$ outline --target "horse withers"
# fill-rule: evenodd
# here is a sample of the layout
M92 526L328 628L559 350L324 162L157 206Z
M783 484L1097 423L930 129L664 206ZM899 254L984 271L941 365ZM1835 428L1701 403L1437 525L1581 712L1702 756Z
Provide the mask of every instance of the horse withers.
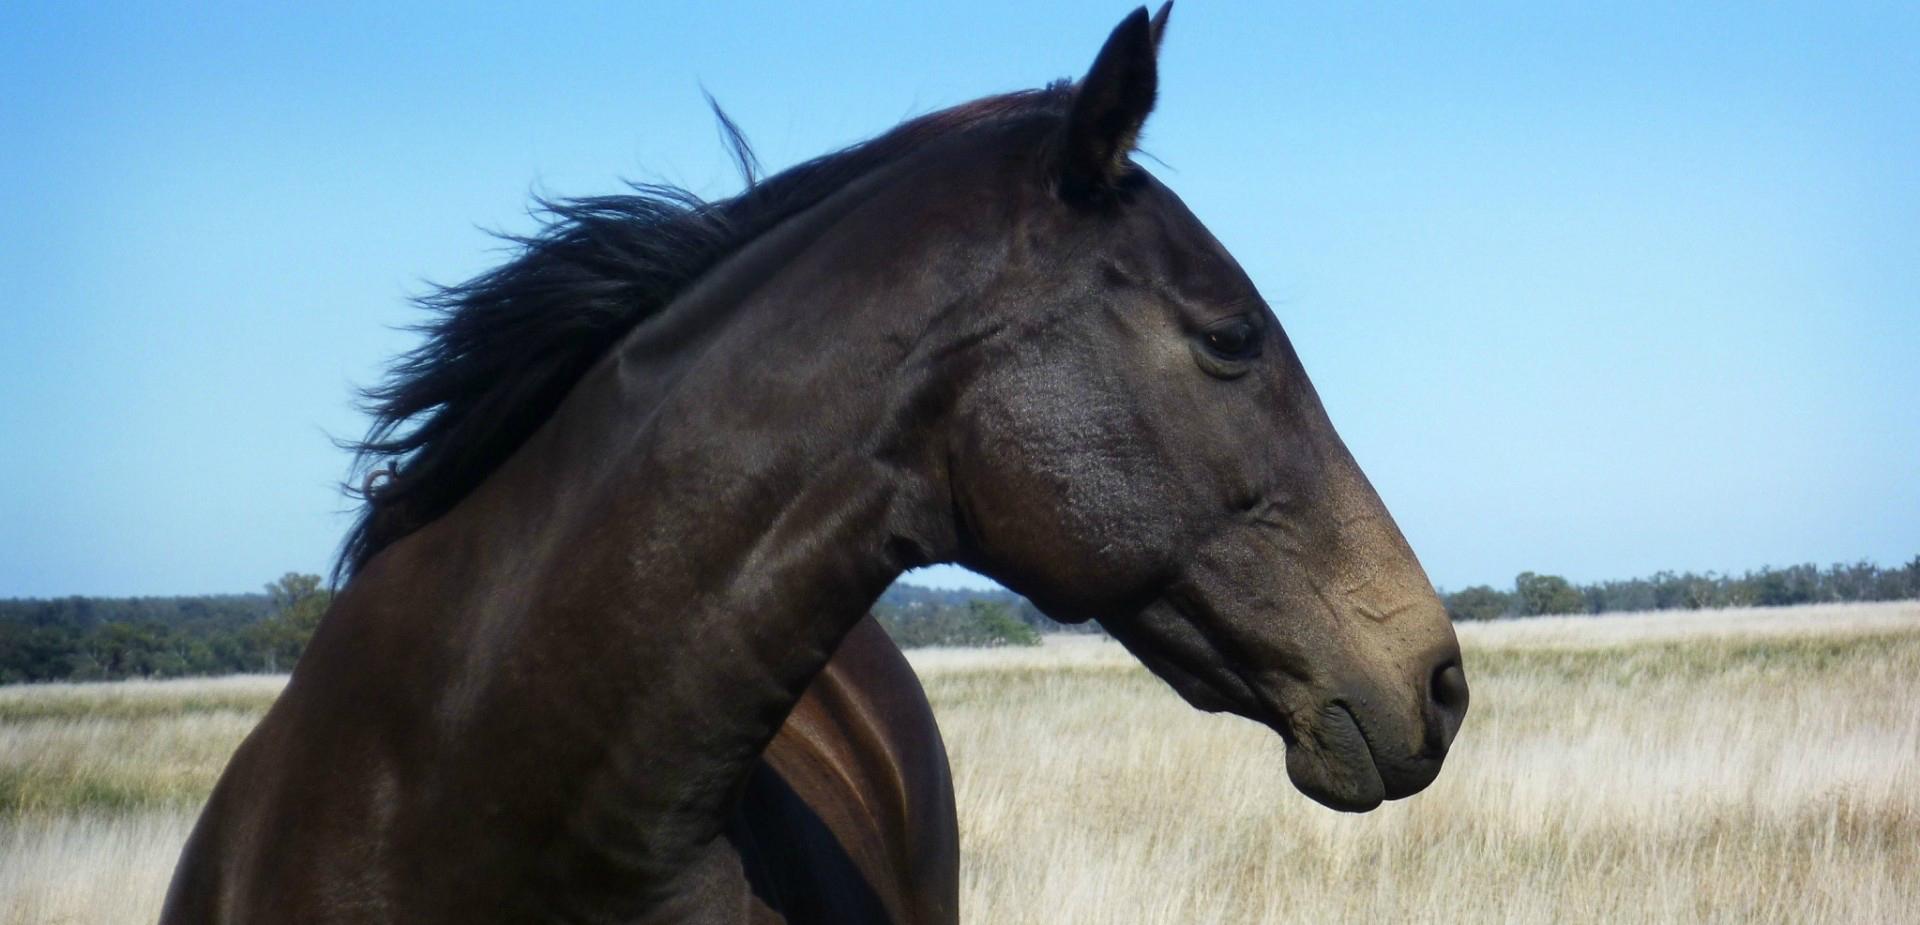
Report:
M1154 101L1165 11L1127 17L1080 82L980 100L926 116L707 204L670 188L550 204L552 222L502 268L428 299L439 317L380 390L365 459L391 467L346 545L340 590L280 699L233 758L182 855L164 922L953 922L957 916L957 844L946 761L924 695L894 648L864 614L906 568L955 561L998 579L1062 621L1097 620L1195 707L1248 716L1286 739L1286 773L1308 797L1350 811L1414 793L1434 779L1467 705L1458 645L1426 575L1331 425L1282 327L1234 260L1175 196L1128 156Z

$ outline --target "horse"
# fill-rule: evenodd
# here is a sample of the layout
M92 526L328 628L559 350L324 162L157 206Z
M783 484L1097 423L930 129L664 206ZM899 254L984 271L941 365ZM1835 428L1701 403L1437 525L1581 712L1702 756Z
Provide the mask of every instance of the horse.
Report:
M344 545L336 595L280 698L232 758L181 854L162 922L956 922L958 831L946 758L927 699L900 654L866 615L879 594L908 568L954 562L995 578L1061 622L1097 621L1193 707L1249 717L1283 737L1288 778L1312 800L1358 812L1421 790L1437 775L1468 703L1459 650L1447 616L1409 546L1337 434L1274 313L1226 249L1131 153L1155 100L1165 8L1136 11L1114 29L1082 80L978 100L921 117L707 203L670 187L547 204L548 223L499 269L431 296L428 335L372 393L376 419L361 454L390 463Z

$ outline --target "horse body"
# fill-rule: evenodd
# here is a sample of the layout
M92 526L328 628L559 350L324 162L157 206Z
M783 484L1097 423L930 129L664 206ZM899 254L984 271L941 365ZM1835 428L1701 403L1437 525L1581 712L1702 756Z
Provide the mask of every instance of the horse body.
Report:
M860 620L809 687L749 773L715 848L700 861L702 877L685 879L681 910L664 903L652 916L666 920L769 923L949 923L957 921L959 843L947 759L933 715L909 665L875 622ZM368 789L333 790L328 783L343 776L364 780L371 765L392 773L404 762L378 759L351 762L337 745L316 756L271 731L304 724L294 720L263 726L234 759L241 770L266 766L290 776L281 782L229 773L207 808L207 819L250 820L245 826L199 827L184 858L164 921L379 921L410 922L514 920L511 899L467 859L436 853L405 864L406 850L375 837L397 817L403 782L392 776ZM376 879L363 875L383 866L391 872ZM358 870L363 876L341 878L341 870ZM303 792L333 799L298 798Z
M1423 571L1329 423L1291 346L1243 271L1176 197L1126 158L1153 101L1164 10L1124 21L1081 83L979 101L909 122L873 141L795 168L712 207L656 195L576 202L512 264L450 294L428 346L403 363L366 449L403 458L348 542L347 580L274 707L233 758L184 852L162 922L952 922L958 848L945 757L923 693L866 610L906 568L957 561L999 579L1059 620L1097 619L1194 706L1246 715L1287 739L1287 773L1309 797L1353 811L1416 792L1434 778L1466 705L1457 644Z
M872 247L871 239L822 243L819 229L860 217L841 239L879 232L910 191L853 185L750 246L594 367L527 444L449 514L400 539L366 564L341 592L276 705L232 762L201 824L266 835L213 830L188 848L189 863L228 864L217 890L232 912L206 920L575 921L740 921L756 907L738 844L781 842L779 831L754 840L737 825L741 792L766 797L761 755L821 668L894 576L952 538L942 516L948 500L905 472L937 470L922 390L945 388L940 368L909 377L866 358L916 322L905 314L856 338L826 320L857 287L873 305L903 305L910 288L853 278L840 251ZM775 749L764 767L822 786L797 744ZM875 699L831 696L860 684L827 680L813 717ZM179 902L207 891L183 865ZM822 755L873 743L811 742ZM924 706L887 718L930 725ZM804 280L768 289L766 275ZM661 339L675 344L670 358L654 356ZM891 692L913 704L916 686ZM852 724L820 724L843 736ZM168 921L202 920L182 910Z

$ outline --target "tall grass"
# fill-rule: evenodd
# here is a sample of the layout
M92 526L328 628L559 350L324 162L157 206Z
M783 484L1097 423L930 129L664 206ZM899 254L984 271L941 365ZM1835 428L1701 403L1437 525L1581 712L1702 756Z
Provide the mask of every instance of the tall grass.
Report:
M1920 917L1920 605L1910 604L1756 613L1657 615L1502 623L1461 628L1475 703L1445 773L1428 792L1361 817L1336 814L1307 802L1286 783L1280 741L1247 721L1196 715L1107 644L1078 643L1067 671L1046 671L1034 655L932 653L918 660L947 733L961 795L969 920L979 922L1468 922L1472 923L1899 922Z
M954 764L964 840L964 915L968 922L1358 923L1920 922L1920 707L1920 603L1496 622L1462 627L1474 707L1442 777L1428 792L1361 817L1312 805L1286 782L1278 737L1245 720L1194 713L1111 643L1073 637L1033 650L923 650L911 654L939 714ZM222 761L278 691L276 678L0 688L0 922L137 922L151 920L180 841Z

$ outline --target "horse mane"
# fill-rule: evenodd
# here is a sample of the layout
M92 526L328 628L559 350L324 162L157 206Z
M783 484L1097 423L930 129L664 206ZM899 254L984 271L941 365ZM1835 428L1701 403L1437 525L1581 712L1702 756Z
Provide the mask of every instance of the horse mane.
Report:
M736 197L709 202L677 186L630 183L628 194L557 200L536 198L534 214L541 227L531 235L500 235L518 249L505 264L463 283L438 288L414 301L434 316L413 328L426 336L420 345L396 358L382 384L362 390L363 407L373 418L365 439L343 442L364 481L345 490L363 503L334 567L335 582L350 577L390 544L447 513L525 443L601 355L633 328L664 308L706 272L765 232L855 181L939 138L1027 118L1063 118L1072 101L1072 84L1060 81L1045 88L988 97L904 122L882 135L759 180L756 157L741 132L716 104L713 112L747 187Z

